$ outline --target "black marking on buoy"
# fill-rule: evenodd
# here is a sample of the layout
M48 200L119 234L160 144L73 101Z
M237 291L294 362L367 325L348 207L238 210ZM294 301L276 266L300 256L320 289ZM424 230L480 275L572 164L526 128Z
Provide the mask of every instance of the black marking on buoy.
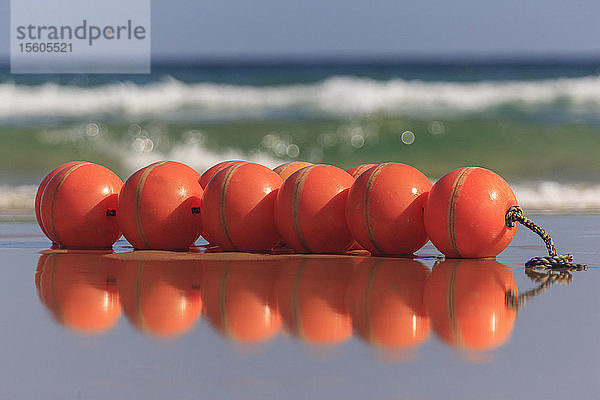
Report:
M112 209L108 209L106 213L106 216L114 216L112 217L116 216L116 210Z
M192 214L200 214L201 212L201 208L199 207L192 207L191 210Z

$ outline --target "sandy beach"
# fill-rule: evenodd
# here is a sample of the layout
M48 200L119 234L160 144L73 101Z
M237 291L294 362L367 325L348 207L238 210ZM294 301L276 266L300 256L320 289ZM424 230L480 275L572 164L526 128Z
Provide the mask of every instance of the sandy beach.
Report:
M545 254L543 245L536 236L521 227L510 246L495 260L440 260L440 255L429 242L413 259L366 257L360 253L350 256L255 255L224 253L205 254L202 246L190 252L132 252L123 239L114 246L115 253L48 251L49 243L34 224L0 224L0 251L5 277L0 284L4 299L1 306L5 361L0 381L0 398L87 398L126 397L227 398L364 398L375 385L381 398L501 398L528 397L556 399L579 393L599 393L594 367L600 354L595 333L600 328L595 300L600 216L538 216L536 220L550 231L560 251L574 253L576 261L590 264L591 270L573 273L570 284L555 283L537 297L530 298L518 311L505 305L505 291L517 289L520 294L539 285L526 277L522 264L533 256ZM560 377L572 383L568 391L560 385L540 385L538 378L557 375L556 365L561 365Z

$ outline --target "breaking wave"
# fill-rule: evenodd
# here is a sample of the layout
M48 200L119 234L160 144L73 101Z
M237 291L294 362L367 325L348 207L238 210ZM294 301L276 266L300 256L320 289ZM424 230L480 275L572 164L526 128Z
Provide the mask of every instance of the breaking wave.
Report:
M419 117L469 115L494 112L508 112L533 113L555 110L572 115L600 112L600 76L522 81L489 81L467 82L429 81L392 79L385 81L347 76L335 76L316 83L273 86L250 86L210 83L187 83L170 78L145 84L127 82L84 87L49 83L38 85L25 85L8 82L0 83L0 120L48 118L78 118L108 116L116 118L141 118L150 117L179 118L183 116L196 119L217 118L264 117L290 114L339 116L350 116L379 113Z

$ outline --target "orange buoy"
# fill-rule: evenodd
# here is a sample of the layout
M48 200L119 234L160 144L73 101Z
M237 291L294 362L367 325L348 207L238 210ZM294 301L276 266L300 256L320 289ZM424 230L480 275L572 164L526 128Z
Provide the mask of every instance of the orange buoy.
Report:
M106 252L57 252L42 255L39 260L35 278L37 291L40 299L59 323L75 331L86 334L94 334L104 332L116 324L121 314L121 307L116 286L118 268L116 268L115 263L105 257Z
M235 164L245 162L238 160L232 160L228 161L224 161L217 164L213 166L203 173L200 179L200 185L204 190L208 184L213 177L219 172L223 169Z
M273 171L280 175L283 180L287 179L291 175L295 172L303 168L308 166L313 165L312 163L299 161L293 161L295 162L290 162L282 164L273 169Z
M152 336L163 337L182 335L191 329L202 311L201 284L203 273L203 265L197 260L180 258L177 253L168 255L162 254L146 254L136 257L129 253L119 255L119 262L121 270L117 287L119 292L124 312L130 322L140 331Z
M41 211L40 207L41 203L41 198L46 186L51 179L59 172L64 169L76 164L82 163L82 161L73 161L61 165L52 170L49 174L45 176L38 187L35 199L35 209L36 219L40 227L46 236L49 237L49 233L48 233L43 225L41 217Z
M423 304L423 293L426 281L430 274L429 269L420 262L410 259L397 259L369 257L356 267L350 281L347 293L347 302L355 330L364 340L374 346L386 348L408 348L416 346L424 342L430 335L430 323Z
M360 175L351 187L346 205L346 220L350 231L359 244L374 254L381 255L393 255L410 254L422 247L428 239L423 220L423 207L429 191L432 185L425 175L418 170L408 165L399 163L386 163L372 167Z
M209 239L210 243L215 244L227 251L268 251L280 241L280 236L275 225L274 216L274 205L278 190L282 183L280 176L267 167L258 164L244 162L232 165L222 170L214 176L207 186L204 194L201 212L204 230Z
M226 168L230 166L235 164L245 162L240 160L230 160L228 161L224 161L217 164L213 166L203 173L200 179L200 184L204 190L206 187L210 181L217 173ZM207 240L211 245L213 242L210 238L208 233L204 229L201 234L203 238Z
M81 162L64 168L56 173L47 183L42 194L39 207L41 218L42 229L52 242L67 248L110 248L121 235L118 222L112 213L117 207L119 192L123 184L120 178L107 168L93 163Z
M477 260L467 260L448 259L434 266L432 273L425 286L424 297L425 306L435 332L440 339L454 347L477 351L488 350L498 347L507 341L511 334L516 316L516 311L506 306L506 292L518 293L512 272L509 268L493 259Z
M296 251L308 253L341 253L348 249L354 241L345 220L345 206L348 192L354 180L348 173L341 169L330 165L314 165L303 168L291 175L282 185L277 198L275 210L275 220L280 233L287 244Z
M516 225L512 228L507 227L505 219L506 214L511 206L517 205L517 201L510 187L502 177L487 169L476 167L468 167L455 170L439 179L432 188L425 204L424 217L425 227L430 239L437 249L448 257L467 258L494 257L506 248L516 233Z
M223 335L233 340L241 342L258 342L267 340L277 334L281 328L281 319L275 302L273 288L276 275L281 264L280 260L260 260L228 259L224 256L223 260L210 259L205 261L205 272L202 287L205 314L213 326Z
M376 166L378 164L361 164L351 168L346 171L348 173L355 179L357 179L362 173L366 171L372 167Z
M200 176L197 172L188 166L181 163L169 161L165 161L152 164L136 172L127 180L120 193L118 219L124 236L135 249L151 249L178 250L187 249L194 244L202 231L200 216L196 209L201 205L203 191L199 182Z
M323 343L332 344L341 342L352 336L352 321L346 306L345 298L348 282L358 258L351 256L308 256L300 258L291 257L280 268L279 275L275 284L275 294L279 310L286 328L291 333L302 340L311 343Z
M374 166L376 166L376 164L360 164L349 169L345 171L350 174L354 179L358 178L361 174L370 168ZM359 244L359 243L355 241L351 246L350 249L355 250L353 249L364 250L364 247Z

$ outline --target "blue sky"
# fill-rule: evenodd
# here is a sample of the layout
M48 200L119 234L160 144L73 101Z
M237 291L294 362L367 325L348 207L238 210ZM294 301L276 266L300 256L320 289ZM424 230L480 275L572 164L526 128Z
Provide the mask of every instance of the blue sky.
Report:
M499 1L465 0L376 0L362 1L340 0L220 0L216 1L196 0L152 0L152 49L154 57L187 57L196 58L231 57L345 56L356 57L380 56L389 57L418 56L432 57L489 56L545 56L576 55L593 56L600 55L600 0L509 0ZM0 26L4 26L0 48L0 55L7 57L9 34L9 0L0 0Z

